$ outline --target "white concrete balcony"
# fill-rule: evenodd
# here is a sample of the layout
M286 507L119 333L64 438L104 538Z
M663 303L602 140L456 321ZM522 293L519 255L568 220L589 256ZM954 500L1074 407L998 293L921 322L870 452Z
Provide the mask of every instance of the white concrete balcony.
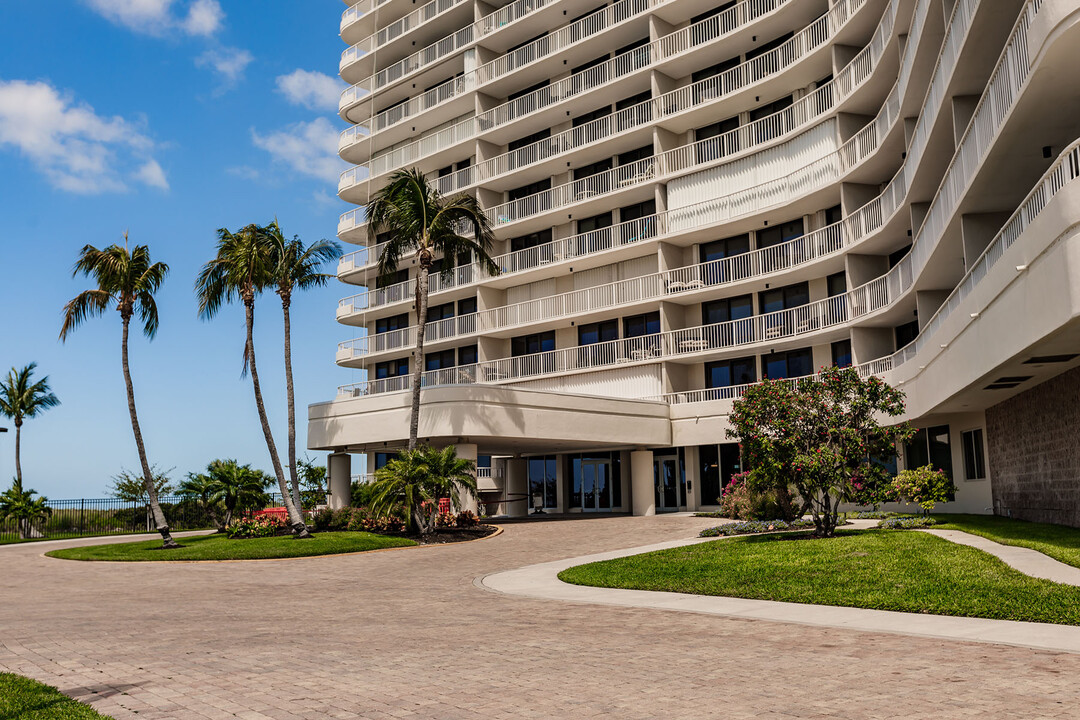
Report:
M359 271L374 268L378 263L383 251L388 243L384 242L371 247L365 247L341 257L337 270L337 276L341 278Z
M550 165L549 161L574 153L593 145L716 102L715 83L705 80L646 101L537 142L492 158L446 176L431 178L441 193L448 194L510 175L517 178L523 168ZM871 42L830 81L797 101L787 108L718 136L692 144L685 152L697 157L716 160L751 151L756 147L775 142L835 110L872 76L892 36L899 0L894 0L880 22ZM678 165L686 168L689 163L683 162Z
M444 151L469 139L483 135L597 89L691 51L702 51L734 30L724 23L725 13L677 31L656 41L618 56L606 62L561 80L534 92L462 121L457 127L445 129L371 159L368 163L376 177L430 155ZM702 82L694 98L698 101L724 98L780 74L833 39L869 0L842 0L828 12L801 30L783 45L719 75ZM749 4L758 5L754 0L745 0L742 4L725 11L744 24L761 18L732 11ZM775 6L771 1L760 8L770 13Z
M374 333L339 344L336 359L339 364L347 364L353 360L375 354L391 352L411 351L416 346L417 325L406 328L382 333ZM446 340L459 338L475 334L478 329L478 314L474 313L426 323L425 329L425 347Z
M341 63L342 67L356 63L375 50L385 51L398 40L411 34L427 25L427 34L444 32L446 27L459 26L461 18L466 16L471 19L471 4L465 0L432 0L405 15L364 36L358 38L352 24L346 25L343 17L341 37L351 46L342 53ZM461 8L458 13L449 13L456 8Z
M344 10L341 18L339 32L343 39L349 35L369 30L373 27L375 20L373 10L377 7L385 4L391 0L360 0Z
M359 320L356 316L371 308L394 304L406 301L412 301L415 291L415 279L379 288L342 299L339 303L337 314L338 320L353 325ZM478 265L471 264L457 267L447 276L440 273L434 273L429 276L429 293L434 294L446 290L475 282L480 270Z

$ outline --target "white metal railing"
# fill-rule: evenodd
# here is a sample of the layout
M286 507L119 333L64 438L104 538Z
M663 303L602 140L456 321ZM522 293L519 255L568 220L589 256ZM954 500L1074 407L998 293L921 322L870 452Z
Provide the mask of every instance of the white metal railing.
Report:
M374 333L338 344L340 361L342 353L348 352L351 359L372 354L411 348L415 347L417 325L406 328L380 333ZM474 313L428 322L425 327L425 339L427 343L467 336L477 332L478 315Z
M344 30L372 11L373 8L383 4L390 0L359 0L361 1L349 7L343 12L340 24L340 32L344 33Z
M396 303L412 299L415 288L415 278L384 287L378 288L343 299L339 302L338 316L360 312L369 308ZM451 288L469 284L475 281L480 269L475 263L456 267L447 275L440 273L429 274L429 293L433 294Z
M663 45L670 35L549 85L461 122L455 132L446 134L437 142L430 135L396 149L392 153L376 156L369 162L374 177L455 144L607 84L619 78L671 58L665 49L679 47L673 44ZM830 10L780 46L718 75L682 89L691 103L720 98L781 72L827 42L868 0L841 0ZM687 34L686 47L693 48L720 38L703 36L699 42L694 41L694 28L712 23L714 17L675 32L671 35ZM785 0L745 0L724 13L730 13L738 8L752 6L765 15ZM743 24L756 20L759 15L749 16L744 9L739 17ZM714 24L724 35L731 30L718 19ZM673 109L679 107L676 99Z
M388 243L384 242L374 246L364 247L352 253L340 257L337 273L339 276L345 273L361 268L378 263L383 251Z

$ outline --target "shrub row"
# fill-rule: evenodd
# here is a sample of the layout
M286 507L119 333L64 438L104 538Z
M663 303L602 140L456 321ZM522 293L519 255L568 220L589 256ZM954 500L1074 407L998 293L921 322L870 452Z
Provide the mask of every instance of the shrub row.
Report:
M797 520L789 521L776 519L778 520L752 520L726 524L701 531L700 537L710 537L739 535L811 528L815 527L814 522L810 520Z
M878 523L878 527L884 529L908 529L929 527L938 524L934 518L927 516L919 516L917 517L892 517L883 519Z

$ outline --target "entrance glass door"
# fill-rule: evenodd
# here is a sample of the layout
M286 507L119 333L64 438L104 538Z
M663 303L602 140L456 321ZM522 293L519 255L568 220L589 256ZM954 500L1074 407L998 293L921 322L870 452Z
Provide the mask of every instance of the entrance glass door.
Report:
M611 481L612 475L609 459L582 459L581 464L581 494L582 510L586 512L610 511L612 507Z
M669 512L678 511L680 504L678 457L657 457L654 461L654 477L656 493L656 512Z

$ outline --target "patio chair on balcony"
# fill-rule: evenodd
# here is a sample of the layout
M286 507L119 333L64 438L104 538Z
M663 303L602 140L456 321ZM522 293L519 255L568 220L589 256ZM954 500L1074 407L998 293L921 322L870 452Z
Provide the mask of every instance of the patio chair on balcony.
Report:
M703 338L697 337L699 338L690 338L682 340L678 343L679 350L682 352L696 352L708 349L709 345L708 341Z

